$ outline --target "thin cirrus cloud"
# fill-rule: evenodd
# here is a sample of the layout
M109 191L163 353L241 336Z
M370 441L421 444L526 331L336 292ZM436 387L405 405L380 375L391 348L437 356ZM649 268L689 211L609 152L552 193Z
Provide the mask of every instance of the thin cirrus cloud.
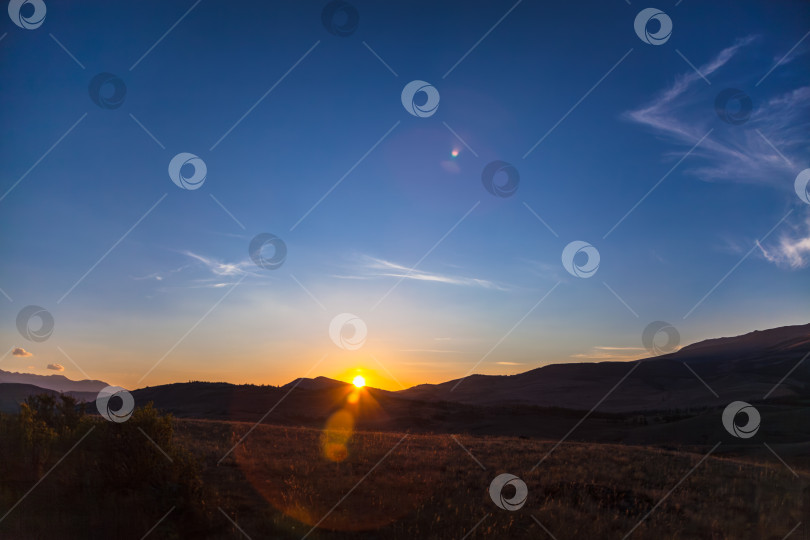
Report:
M225 263L188 251L182 253L199 262L212 273L215 277L226 277L239 276L251 273L246 270L252 264L248 261L244 261L237 263Z
M640 359L650 355L645 349L637 347L620 347L596 346L586 353L582 353L574 354L569 357L573 358L591 360L622 361L630 361Z
M474 287L504 291L509 290L505 287L485 279L436 273L411 268L386 260L365 256L353 274L347 275L335 275L334 277L342 279L370 279L387 277L439 283L460 286Z
M755 104L750 119L746 124L713 131L692 153L693 157L702 159L702 165L684 167L685 171L707 181L727 181L784 185L783 177L795 175L797 157L810 141L810 132L807 128L810 109L810 86L804 86L774 95ZM669 138L682 145L682 149L674 154L676 158L682 156L713 127L717 127L718 119L706 113L714 108L714 96L723 88L721 68L732 69L728 64L760 38L749 36L724 49L708 62L698 67L699 74L693 70L686 71L652 100L639 108L624 113L625 119L645 126L660 135ZM734 79L736 83L728 83L746 91L755 87L752 73L747 73L748 80ZM700 74L716 83L709 87ZM757 92L764 91L764 87L758 87Z
M781 267L792 269L794 270L804 268L810 265L810 218L803 225L804 231L800 231L798 227L794 227L792 231L781 236L778 242L772 244L767 247L763 246L758 242L756 244L765 259Z
M167 271L156 272L140 277L134 277L135 280L153 280L167 285L173 281L168 279L178 274L187 274L196 270L202 269L205 273L203 277L196 277L189 282L185 281L183 287L198 288L219 288L233 284L233 278L246 275L259 275L248 270L254 266L251 261L243 261L235 263L227 263L189 251L182 251L181 254L192 259L192 262Z
M801 156L810 142L810 86L803 86L771 96L756 103L749 121L743 125L714 130L693 152L693 157L702 159L701 165L684 168L687 172L707 181L723 181L768 184L785 189L792 188L792 181L802 160ZM673 84L659 93L657 97L640 108L626 112L624 118L648 127L657 133L683 145L677 155L682 156L716 124L718 119L705 113L714 103L706 103L706 91L716 93L715 84L709 90L701 75L692 70L680 75ZM764 245L757 244L763 258L781 268L793 270L804 268L810 264L810 219L804 223L795 224L788 230ZM722 80L720 70L759 39L754 36L749 36L724 49L706 64L698 67L701 74L710 79L717 74L717 80ZM808 52L806 48L793 52L779 64L780 68ZM753 80L738 83L742 89L756 87ZM756 91L765 91L763 86ZM750 245L748 239L743 244Z
M174 269L162 272L154 272L145 276L133 277L133 279L138 281L147 280L162 281L174 274L181 272L190 266L187 264Z

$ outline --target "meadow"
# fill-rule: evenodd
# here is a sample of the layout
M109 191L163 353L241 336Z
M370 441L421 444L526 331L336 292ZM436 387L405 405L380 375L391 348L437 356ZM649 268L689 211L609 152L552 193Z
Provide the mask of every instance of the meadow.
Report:
M783 538L810 515L810 471L795 468L798 479L783 464L710 456L698 465L706 453L637 446L572 442L559 445L538 467L532 468L555 446L555 441L510 437L351 431L338 426L328 430L260 424L240 442L253 423L180 419L163 416L150 407L139 408L128 422L116 424L83 414L72 415L70 406L32 401L20 414L0 417L3 436L0 451L0 537L16 539L57 538L255 538L369 539L520 538L613 538L670 539ZM528 485L527 504L517 511L502 510L491 501L488 490L491 479L504 471L516 475ZM804 524L792 534L802 539Z
M396 433L355 433L344 461L336 463L324 458L321 452L323 433L316 429L259 426L217 467L216 462L252 426L222 422L184 421L177 425L177 436L201 460L205 482L217 486L225 511L251 538L301 538L319 521L320 525L307 538L465 538L603 538L622 538L633 529L631 538L650 539L713 539L782 538L810 514L810 473L800 470L798 480L782 465L709 457L658 506L658 502L702 459L702 454L611 444L567 443L560 445L532 472L532 468L556 442L507 437L483 437L436 435L405 435ZM525 506L516 512L501 510L490 500L488 488L492 478L503 472L513 473L527 483L529 494Z

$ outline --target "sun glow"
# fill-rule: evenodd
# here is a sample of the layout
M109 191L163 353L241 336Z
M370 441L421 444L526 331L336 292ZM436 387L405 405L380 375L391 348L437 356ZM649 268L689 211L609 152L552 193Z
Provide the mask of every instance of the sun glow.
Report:
M366 382L364 377L360 375L358 375L353 379L353 383L357 388L361 388L365 386Z

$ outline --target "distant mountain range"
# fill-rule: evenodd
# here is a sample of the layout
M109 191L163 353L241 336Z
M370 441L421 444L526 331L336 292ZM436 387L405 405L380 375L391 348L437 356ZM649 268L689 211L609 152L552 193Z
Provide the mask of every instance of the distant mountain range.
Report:
M98 392L60 392L28 384L14 383L0 383L0 412L14 413L18 411L20 403L28 397L32 395L48 394L56 396L60 394L65 394L70 395L80 402L91 402L95 400Z
M770 397L787 397L806 396L810 395L810 360L793 369L810 350L810 324L752 332L741 336L710 339L687 346L676 352L632 362L577 363L548 365L516 375L504 376L476 375L439 384L423 384L397 393L401 396L422 401L445 401L477 405L514 403L588 410L622 380L621 384L600 406L600 410L617 412L711 406L736 400L759 400L769 393L782 378L786 377Z
M666 355L630 362L579 363L550 365L512 376L476 375L439 384L426 384L395 392L367 387L358 391L350 384L323 377L298 379L282 386L235 385L227 383L191 382L148 387L132 391L137 407L153 401L156 408L182 418L323 428L330 416L341 409L349 411L359 431L420 432L525 437L548 440L645 445L700 452L720 441L724 442L715 455L771 457L760 441L766 439L786 462L810 468L810 324L749 333L741 336L706 340ZM28 395L69 390L76 398L89 402L88 412L95 412L92 402L106 383L99 381L71 381L59 375L44 376L0 372L0 412L14 412ZM721 417L726 406L737 399L752 404L762 416L758 436L748 440L735 438L723 428Z
M154 402L155 406L179 417L200 418L316 427L321 428L332 413L343 408L351 411L357 428L365 430L507 435L559 439L575 428L574 440L684 447L711 444L726 434L719 419L723 408L735 399L755 404L762 416L762 435L791 446L791 455L807 460L810 452L810 360L802 361L810 351L810 324L749 333L738 337L713 339L690 345L675 353L632 362L583 363L550 365L512 376L476 375L439 384L421 385L395 392L366 387L355 405L348 398L355 390L352 385L324 377L299 379L280 387L197 382L144 388L132 392L137 403Z
M43 393L55 395L62 393L70 395L80 401L89 402L95 400L99 391L109 385L105 382L96 380L88 380L74 381L61 375L41 375L11 372L0 370L0 412L16 412L19 408L19 403L29 396Z
M589 410L597 406L600 413L621 413L721 407L734 400L751 401L763 400L766 394L772 399L810 399L810 361L800 362L810 351L810 324L752 332L741 336L712 339L693 344L674 353L631 362L574 363L549 365L510 376L475 375L438 384L424 384L396 392L367 388L362 391L372 398L358 413L357 420L374 428L407 427L416 421L421 427L444 427L454 416L483 418L481 411L510 410L519 407ZM273 421L281 423L318 424L341 405L353 389L352 385L324 377L298 379L280 387L213 383L181 383L149 387L133 391L137 404L154 401L157 407L182 417L230 419L255 421L272 408ZM46 376L0 371L0 393L6 401L11 401L11 393L18 397L42 389L59 392L71 392L90 401L108 383L92 380L72 381L61 375Z
M0 370L0 384L7 383L15 383L31 385L58 392L93 392L97 393L109 384L98 380L86 380L74 381L62 375L41 375L25 373L9 372Z

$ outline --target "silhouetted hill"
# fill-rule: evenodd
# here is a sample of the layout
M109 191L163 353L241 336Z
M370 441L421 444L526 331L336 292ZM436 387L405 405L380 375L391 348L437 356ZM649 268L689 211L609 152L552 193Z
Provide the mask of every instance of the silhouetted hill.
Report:
M105 382L97 380L84 380L74 381L62 375L41 375L26 373L9 372L0 370L0 383L10 383L27 384L59 392L98 392L109 385Z
M56 396L61 393L54 390L39 387L34 385L18 383L0 383L0 412L11 413L16 413L19 409L19 404L27 398L32 395L48 394ZM97 396L97 392L63 392L72 396L80 402L89 402L94 401Z
M458 381L418 386L397 393L368 387L358 391L350 384L323 377L298 379L280 387L196 382L144 388L132 392L138 406L150 401L158 408L179 417L215 419L322 428L331 415L342 408L351 411L356 429L491 435L515 435L553 439L563 437L576 425L572 440L695 447L712 443L725 434L719 415L730 401L741 400L754 404L762 415L762 434L787 445L792 456L805 461L810 451L810 362L799 362L809 350L810 324L776 329L698 343L671 354L635 362L554 364L511 376L472 375L452 390ZM585 423L579 423L587 411L592 411Z
M711 339L688 346L674 353L632 362L613 362L556 364L509 376L476 375L439 384L425 384L396 392L367 388L362 391L375 398L387 418L406 417L417 409L423 419L450 403L488 408L521 406L589 410L599 404L598 411L618 413L720 407L734 400L761 401L767 393L770 398L800 399L810 396L810 362L797 363L810 349L810 324L754 332L736 337ZM274 417L284 422L304 422L323 421L353 389L352 385L324 377L296 379L280 387L210 383L180 383L136 390L134 394L139 402L154 401L156 405L179 416L256 420L275 406ZM383 422L381 417L367 414L360 420L378 424Z
M151 401L160 409L180 417L188 417L256 421L272 410L271 423L306 425L318 425L345 403L346 399L355 389L353 385L322 377L315 379L304 379L296 385L294 381L281 387L199 382L179 383L139 389L132 392L137 404L144 404ZM357 416L360 422L367 422L378 425L390 419L388 412L410 405L412 400L395 397L394 393L379 389L365 388L362 392L367 397L359 407ZM381 400L386 405L386 412L382 414Z
M286 389L294 388L309 390L317 390L332 389L341 387L345 387L347 383L321 376L313 378L303 378L292 381L282 386L281 388Z
M520 374L508 376L476 375L439 384L424 384L397 393L401 396L424 401L444 401L480 405L516 403L577 409L591 409L621 381L620 386L600 405L599 410L617 412L670 409L719 405L735 400L753 401L763 398L783 377L788 376L772 393L772 397L797 397L810 395L810 362L804 362L786 376L810 349L810 324L753 332L740 336L706 340L686 347L674 353L632 362L573 363L548 365Z

